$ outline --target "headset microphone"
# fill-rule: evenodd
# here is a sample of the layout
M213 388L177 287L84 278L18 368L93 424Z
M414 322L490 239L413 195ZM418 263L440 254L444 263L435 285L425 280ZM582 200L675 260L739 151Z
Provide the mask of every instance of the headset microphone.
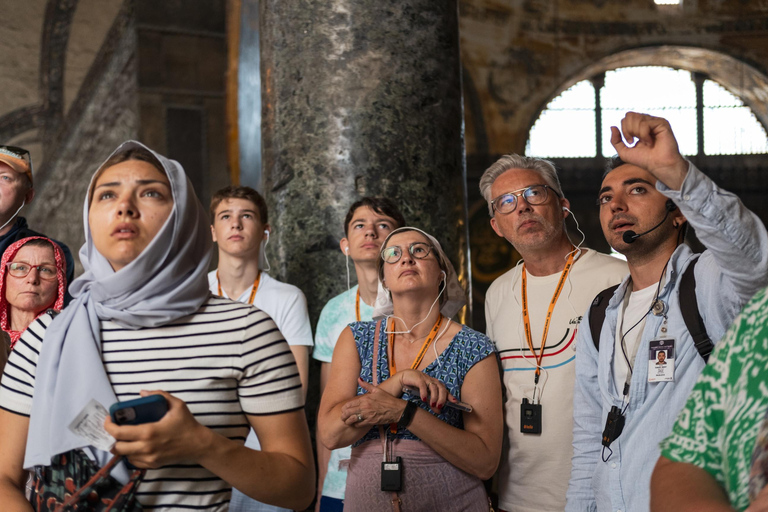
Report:
M650 229L642 233L638 234L635 231L629 230L623 233L622 238L625 243L630 244L635 242L637 238L646 235L661 226L666 220L670 212L671 212L677 209L676 204L670 199L668 199L665 204L665 214L662 220L656 225Z

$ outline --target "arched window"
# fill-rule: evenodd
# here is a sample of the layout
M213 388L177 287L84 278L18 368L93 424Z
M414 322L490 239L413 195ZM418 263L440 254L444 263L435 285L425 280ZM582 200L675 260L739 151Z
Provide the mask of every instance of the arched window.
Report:
M749 107L719 84L699 74L667 67L645 66L620 68L588 80L580 81L552 100L542 112L530 131L526 151L526 155L555 158L609 156L615 153L610 143L610 126L617 126L626 111L636 111L667 118L672 126L682 153L688 155L759 154L768 153L768 135Z

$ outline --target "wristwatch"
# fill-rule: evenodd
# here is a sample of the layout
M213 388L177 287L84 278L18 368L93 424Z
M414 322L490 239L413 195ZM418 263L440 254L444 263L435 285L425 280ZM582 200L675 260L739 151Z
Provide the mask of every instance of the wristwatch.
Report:
M408 401L404 410L400 418L397 423L398 428L407 428L411 423L415 415L415 413L418 408L417 403L412 401Z

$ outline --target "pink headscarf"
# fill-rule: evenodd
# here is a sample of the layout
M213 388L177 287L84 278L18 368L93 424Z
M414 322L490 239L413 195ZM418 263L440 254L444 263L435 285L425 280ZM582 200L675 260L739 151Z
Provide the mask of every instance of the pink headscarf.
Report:
M51 244L53 248L57 273L58 289L56 298L52 308L59 311L63 308L66 289L66 261L62 250L58 244L45 237L34 236L22 239L9 246L5 251L0 262L0 328L10 336L10 348L13 348L23 332L11 330L10 319L10 305L6 298L6 289L7 265L15 256L23 245L32 240L38 239L47 241ZM42 310L38 316L42 315L46 310Z

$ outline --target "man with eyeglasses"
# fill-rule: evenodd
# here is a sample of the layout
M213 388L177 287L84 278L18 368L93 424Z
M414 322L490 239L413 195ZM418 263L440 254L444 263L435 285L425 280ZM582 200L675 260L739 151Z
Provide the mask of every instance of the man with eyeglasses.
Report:
M565 220L569 213L569 201L563 197L556 170L548 160L514 155L505 155L485 171L480 182L480 191L488 203L493 230L513 245L524 261L495 280L486 294L485 309L488 335L495 343L501 359L506 394L505 401L506 441L499 471L499 508L504 511L548 512L564 510L572 450L572 426L575 338L583 313L599 291L620 281L627 272L626 264L620 260L573 244L566 231Z
M628 259L629 275L618 288L603 292L595 307L605 305L600 317L590 312L578 336L574 401L574 454L566 508L567 512L603 511L647 512L650 507L651 474L660 454L680 456L678 451L661 452L659 444L670 432L714 346L749 299L768 283L768 233L759 218L742 204L736 195L726 192L682 156L668 120L629 111L619 127L612 127L611 142L619 155L611 160L598 194L599 217L606 241ZM672 473L666 476L669 492L667 510L684 510L683 504L695 498L680 475ZM680 445L708 461L713 454L693 445L711 425L697 424L698 415L679 416L693 437ZM685 224L690 223L706 250L696 255L684 242ZM658 368L656 352L665 351L665 368Z
M31 156L28 150L14 146L0 145L0 256L13 243L21 239L33 236L47 236L29 228L26 219L17 215L22 208L33 200L35 193L33 181ZM74 280L74 262L70 249L60 241L54 240L62 248L66 261L66 268L67 286ZM65 305L69 302L70 298L68 291L65 295Z

